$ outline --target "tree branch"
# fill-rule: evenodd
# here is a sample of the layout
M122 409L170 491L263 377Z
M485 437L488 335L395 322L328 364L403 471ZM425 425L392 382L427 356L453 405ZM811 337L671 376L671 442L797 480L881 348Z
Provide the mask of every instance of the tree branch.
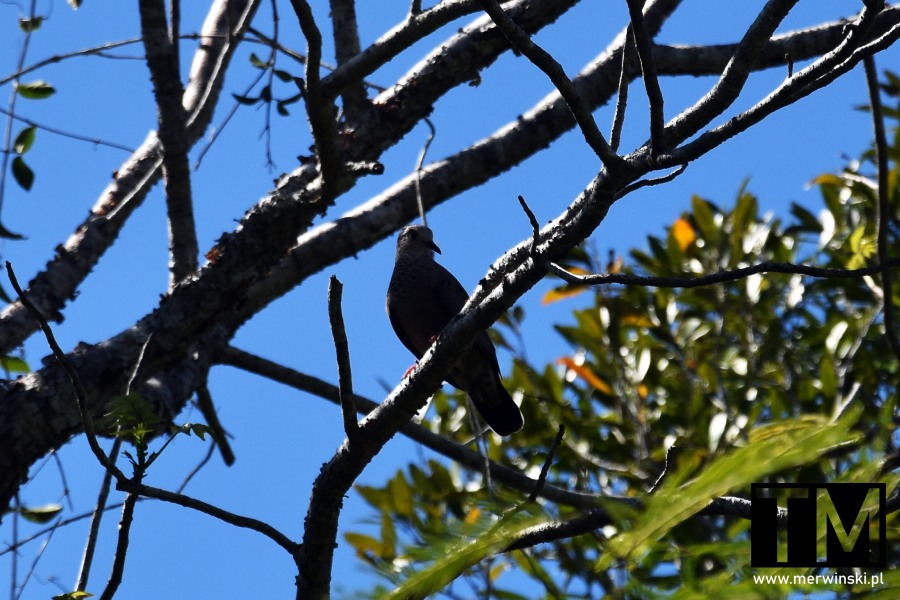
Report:
M335 55L339 67L360 54L360 44L355 6L354 0L330 0L333 35L335 47ZM346 118L352 123L361 119L368 102L365 86L361 80L342 91L343 108Z
M569 272L555 264L547 265L550 271L568 283L578 285L605 285L610 284L648 286L666 288L694 288L739 280L754 274L765 273L798 274L818 278L856 278L885 272L900 265L900 258L893 258L882 264L854 269L846 269L819 267L790 263L765 262L740 268L699 276L642 276L623 273L609 273L586 275L577 275Z
M329 282L328 293L328 313L337 357L339 384L339 397L342 413L345 433L351 445L357 443L359 439L359 428L356 418L356 409L352 385L351 365L347 338L341 308L341 299L343 286L336 276L332 275Z
M319 70L322 52L322 38L307 0L290 0L297 16L302 31L307 41L307 57L305 73L304 100L319 162L323 203L329 203L338 195L338 180L341 174L342 167L337 145L336 109L330 98L325 95L321 87Z
M667 148L664 125L664 98L660 88L652 55L652 45L651 38L644 23L642 8L645 0L627 0L635 44L640 61L642 74L650 108L650 146L654 155L661 153ZM628 44L624 45L627 53Z
M546 74L565 100L580 128L587 143L606 166L612 170L621 160L609 145L595 122L587 104L582 98L560 64L548 53L537 45L531 39L506 13L495 0L479 0L481 6L507 38L512 46L525 56L536 66Z
M170 238L170 289L197 270L199 249L193 212L190 170L187 153L189 146L186 129L186 116L182 101L184 90L181 82L177 51L177 40L171 39L166 20L166 9L164 0L139 0L142 36L157 105L159 126L158 132L161 149ZM173 3L174 10L178 3Z
M151 133L139 149L117 169L115 178L101 194L86 220L77 227L67 241L57 248L56 254L28 285L27 290L42 313L52 321L62 322L60 311L75 294L79 285L99 261L104 252L113 244L127 219L142 202L161 174L160 146L155 134ZM200 138L211 120L213 108L224 80L225 70L236 47L232 38L242 34L261 0L216 0L203 27L200 46L194 56L189 85L185 92L184 105L190 115L187 126L189 140L193 143ZM21 304L15 301L0 312L0 354L8 354L35 331L35 323Z
M774 31L799 0L769 0L747 31L738 45L716 84L693 106L684 111L665 127L666 139L672 144L678 144L693 135L714 118L726 110L738 97L763 48L771 38ZM679 163L688 162L680 159Z

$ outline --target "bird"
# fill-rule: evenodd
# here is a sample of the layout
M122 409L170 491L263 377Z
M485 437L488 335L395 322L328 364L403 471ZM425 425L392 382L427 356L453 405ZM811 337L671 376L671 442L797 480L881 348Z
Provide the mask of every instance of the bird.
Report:
M442 253L434 242L432 230L423 225L412 225L403 228L398 235L394 267L387 292L386 309L394 331L404 346L420 359L451 319L458 314L468 299L468 294L458 280L434 259L434 253ZM445 379L452 385L468 394L478 411L493 431L502 436L508 436L520 430L524 424L521 411L502 384L496 351L487 333L481 332L470 348L461 354Z

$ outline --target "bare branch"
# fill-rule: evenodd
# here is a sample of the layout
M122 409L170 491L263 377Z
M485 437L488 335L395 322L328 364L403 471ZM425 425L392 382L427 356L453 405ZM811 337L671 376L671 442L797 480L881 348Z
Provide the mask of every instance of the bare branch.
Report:
M626 40L621 49L621 67L614 116L610 136L610 145L613 151L618 151L626 111L629 87L631 79L629 72L629 66L632 60L632 55L635 47L633 29L630 25L626 33Z
M199 249L193 212L190 169L187 153L190 146L187 138L185 109L182 103L184 92L181 82L177 51L166 22L166 9L164 0L141 0L139 4L142 35L158 110L159 140L161 146L170 239L170 289L197 270Z
M228 440L227 433L220 421L207 382L208 370L202 381L197 387L196 391L197 399L197 404L212 432L215 444L219 449L224 463L229 466L233 465L235 461L235 456Z
M324 381L235 348L227 347L220 356L221 363L236 367L319 397L340 406L339 389ZM412 421L405 422L399 432L417 443L453 460L473 472L480 472L483 467L483 458L479 453L436 434ZM570 490L553 485L545 484L540 491L539 496L565 505L580 508L595 508L599 499L596 495ZM489 464L492 479L527 495L535 489L537 481L519 471L490 460ZM379 406L377 402L355 394L354 401L360 415L368 415Z
M122 515L119 522L117 544L109 581L100 596L100 600L112 600L117 592L123 576L126 555L129 544L130 528L133 521L134 511L138 498L138 494L130 493L126 496L123 506Z
M52 321L61 321L60 309L74 296L79 285L113 243L130 215L141 203L161 175L160 145L155 134L151 133L142 145L116 172L116 176L101 194L86 220L77 226L69 239L57 248L57 253L28 285L29 296L34 299L42 313ZM224 81L225 70L236 47L231 37L241 35L261 0L216 0L203 27L200 46L195 54L188 87L185 92L184 109L189 112L188 134L192 144L201 137L212 116L212 110ZM20 303L14 302L0 311L0 354L7 354L35 331L36 323Z
M422 196L421 189L421 176L422 166L428 150L435 136L436 132L434 125L429 118L422 119L429 129L429 134L419 154L415 168L415 185L417 205L422 224L428 227L425 206Z
M819 278L857 278L878 273L900 266L900 258L893 258L879 265L854 269L843 269L811 266L789 263L765 262L745 267L699 276L641 276L622 273L610 273L587 275L577 275L569 272L554 264L549 265L551 272L568 283L580 285L601 285L612 284L645 286L667 288L694 288L739 280L754 274L765 273L798 274Z
M688 162L759 122L769 115L825 86L850 70L864 58L890 45L900 37L900 26L893 22L888 30L878 38L858 48L865 34L877 21L873 12L866 7L850 29L852 33L843 40L839 46L809 66L793 76L753 107L729 120L725 123L703 133L699 137L659 159L659 166L669 166Z
M93 423L93 417L88 409L88 395L80 378L65 354L59 346L51 329L46 320L37 308L30 300L20 286L10 262L6 260L6 270L11 283L21 303L37 321L55 358L59 362L69 379L74 390L76 402L80 413L85 433L89 446L101 465L119 481L124 480L125 476L103 451L98 442L95 433Z
M339 395L345 432L351 446L359 442L359 427L356 417L357 410L355 404L352 386L351 366L348 343L341 308L341 301L343 286L336 276L332 275L329 280L328 295L328 312L337 358L339 382Z
M333 27L333 35L335 47L335 54L338 66L345 64L350 60L360 54L360 44L355 6L355 0L330 0L331 15ZM344 114L351 123L355 122L362 118L364 109L369 105L365 86L361 80L342 91L343 106Z
M159 500L192 509L237 527L253 530L267 537L284 549L293 557L299 546L278 530L266 523L256 519L235 514L197 499L185 495L156 488L127 479L117 482L117 489L142 496Z
M533 42L529 36L509 17L495 0L479 0L480 4L513 46L548 76L565 100L580 128L588 144L607 167L613 169L621 162L621 158L614 152L599 130L587 104L580 95L560 64L548 53Z
M337 146L336 109L334 105L322 90L319 71L322 52L322 38L307 0L291 0L302 31L307 41L307 59L305 73L304 100L319 162L323 202L329 202L336 197L341 169L341 164Z
M537 482L533 491L528 495L527 502L534 502L541 493L546 483L546 479L556 451L561 443L565 432L565 425L559 425L557 433L548 451L547 456L541 469Z
M640 60L642 76L649 102L650 112L650 142L652 153L656 155L664 151L667 147L664 125L664 98L658 82L656 70L653 60L651 39L644 22L642 8L645 0L627 0L635 44ZM625 47L627 53L628 43Z
M678 144L696 133L702 127L729 107L738 97L762 49L772 36L773 32L799 0L769 0L748 29L722 73L721 77L703 98L679 115L665 127L666 139L673 144Z
M75 588L76 591L86 591L88 583L103 514L112 507L107 507L107 503L112 477L111 471L106 470L103 478L98 496L91 518L89 529ZM117 437L114 441L109 454L110 461L115 462L121 447L122 437Z

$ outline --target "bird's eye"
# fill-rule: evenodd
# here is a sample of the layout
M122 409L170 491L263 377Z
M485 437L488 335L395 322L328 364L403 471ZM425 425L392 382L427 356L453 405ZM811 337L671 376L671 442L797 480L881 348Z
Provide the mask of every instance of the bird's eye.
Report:
M416 239L417 237L417 233L415 230L411 230L409 233L409 234L412 239Z

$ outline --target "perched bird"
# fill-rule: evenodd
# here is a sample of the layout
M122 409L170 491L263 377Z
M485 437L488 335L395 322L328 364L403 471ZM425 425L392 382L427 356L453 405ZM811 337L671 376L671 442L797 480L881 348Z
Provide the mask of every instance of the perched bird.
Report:
M468 294L455 277L434 260L434 252L441 252L433 241L432 230L420 224L403 228L398 237L394 270L388 287L386 307L393 329L402 343L418 358L422 357L434 340L468 300ZM457 388L467 393L486 422L498 435L505 436L519 431L524 423L520 410L502 385L496 351L486 332L482 332L467 351L461 355L447 377L447 381Z

